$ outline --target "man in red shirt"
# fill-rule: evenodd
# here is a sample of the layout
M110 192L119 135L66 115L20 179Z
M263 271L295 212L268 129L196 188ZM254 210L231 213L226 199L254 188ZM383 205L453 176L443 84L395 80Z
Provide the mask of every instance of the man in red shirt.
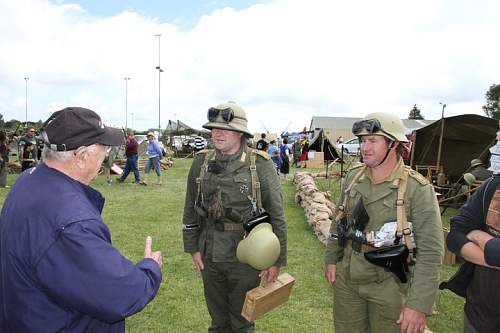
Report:
M118 180L120 182L124 182L130 172L133 171L135 179L135 183L140 184L140 179L138 167L138 143L134 136L132 132L128 132L127 136L126 145L126 164L125 169L121 176Z

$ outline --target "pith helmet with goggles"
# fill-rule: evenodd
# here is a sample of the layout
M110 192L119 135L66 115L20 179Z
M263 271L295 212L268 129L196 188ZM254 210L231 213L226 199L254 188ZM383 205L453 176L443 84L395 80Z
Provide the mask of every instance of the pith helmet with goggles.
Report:
M202 127L210 130L214 128L240 132L244 134L249 137L254 136L249 131L247 127L247 120L245 111L238 105L234 102L229 102L220 104L215 107L210 108L207 113L208 122L203 125Z
M405 132L403 123L399 117L391 113L381 112L368 114L363 120L354 123L352 129L353 134L359 137L367 135L378 135L383 136L392 141L408 142Z

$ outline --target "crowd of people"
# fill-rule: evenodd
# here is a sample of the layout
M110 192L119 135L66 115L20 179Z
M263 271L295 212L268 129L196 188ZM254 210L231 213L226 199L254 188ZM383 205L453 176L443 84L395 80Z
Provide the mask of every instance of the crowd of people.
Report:
M284 180L286 180L290 171L290 166L301 167L306 167L305 161L307 161L307 155L309 148L309 144L306 136L304 136L300 139L294 141L291 145L287 137L283 138L278 147L277 139L271 139L269 142L266 138L266 133L262 133L260 138L255 145L255 149L267 152L271 157L278 175L282 175Z
M111 159L112 148L123 144L123 132L103 125L98 114L85 108L66 108L56 112L44 123L41 135L44 142L42 161L20 175L4 203L0 217L0 332L125 332L125 318L143 309L157 295L162 279L162 252L152 250L152 237L145 237L144 259L134 265L111 244L111 234L101 216L104 200L101 194L90 186L106 158ZM360 139L363 162L349 170L342 187L324 258L324 275L333 292L333 324L337 333L366 332L423 333L435 303L444 246L440 212L433 186L426 178L404 165L402 155L407 139L402 121L395 114L381 112L370 114L352 125L352 133ZM247 126L247 115L242 107L232 101L209 108L204 128L211 131L214 149L199 149L188 173L182 227L183 245L202 281L206 304L211 321L207 332L255 332L255 324L241 315L246 293L259 285L260 281L274 282L287 262L287 228L279 173L287 175L291 164L296 165L307 156L308 141L290 146L285 138L279 148L273 139L268 144L264 133L254 149L247 144L252 135ZM492 149L491 175L451 221L448 247L466 261L455 278L441 285L465 297L464 333L500 332L500 275L500 131ZM137 143L132 133L128 133L126 144L127 163L120 183L133 171L136 182L141 183L137 166ZM159 160L163 154L152 133L148 133L148 161L143 182L147 184L149 170L155 169L160 184ZM263 247L273 243L272 250L262 254L252 248L243 257L239 247L248 238ZM35 158L31 131L21 143L23 162ZM8 157L5 134L0 132L0 157L3 164Z

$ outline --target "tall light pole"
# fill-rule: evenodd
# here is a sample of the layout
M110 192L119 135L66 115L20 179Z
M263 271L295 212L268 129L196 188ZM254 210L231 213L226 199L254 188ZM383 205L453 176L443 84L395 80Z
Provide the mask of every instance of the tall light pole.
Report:
M27 127L28 111L28 83L29 77L24 77L25 83L25 127Z
M161 54L161 42L160 44L161 38L161 34L155 34L154 36L158 38L158 55L159 53L158 60L158 66L155 67L158 71L158 124L159 138L161 135L161 74L163 71L161 68L160 64Z
M128 130L128 81L131 79L128 77L126 77L124 78L125 82L126 93L125 96L125 116L126 114L125 123L125 129L126 133Z
M442 107L441 128L439 142L438 150L437 163L436 167L440 167L441 153L443 136L444 132L444 110L446 106L447 105L441 102L439 103L443 106Z
M132 111L131 116L131 127L133 130L134 126L134 114Z

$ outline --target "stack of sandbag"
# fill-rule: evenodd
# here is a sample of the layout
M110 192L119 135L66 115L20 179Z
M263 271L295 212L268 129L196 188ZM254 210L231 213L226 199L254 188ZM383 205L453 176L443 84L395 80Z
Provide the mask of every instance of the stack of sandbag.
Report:
M335 206L332 202L328 200L329 194L321 191L317 188L314 182L315 175L308 172L297 172L294 177L294 183L296 187L295 201L303 207L307 221L311 226L319 239L322 243L326 244L329 234L330 226L334 217Z

